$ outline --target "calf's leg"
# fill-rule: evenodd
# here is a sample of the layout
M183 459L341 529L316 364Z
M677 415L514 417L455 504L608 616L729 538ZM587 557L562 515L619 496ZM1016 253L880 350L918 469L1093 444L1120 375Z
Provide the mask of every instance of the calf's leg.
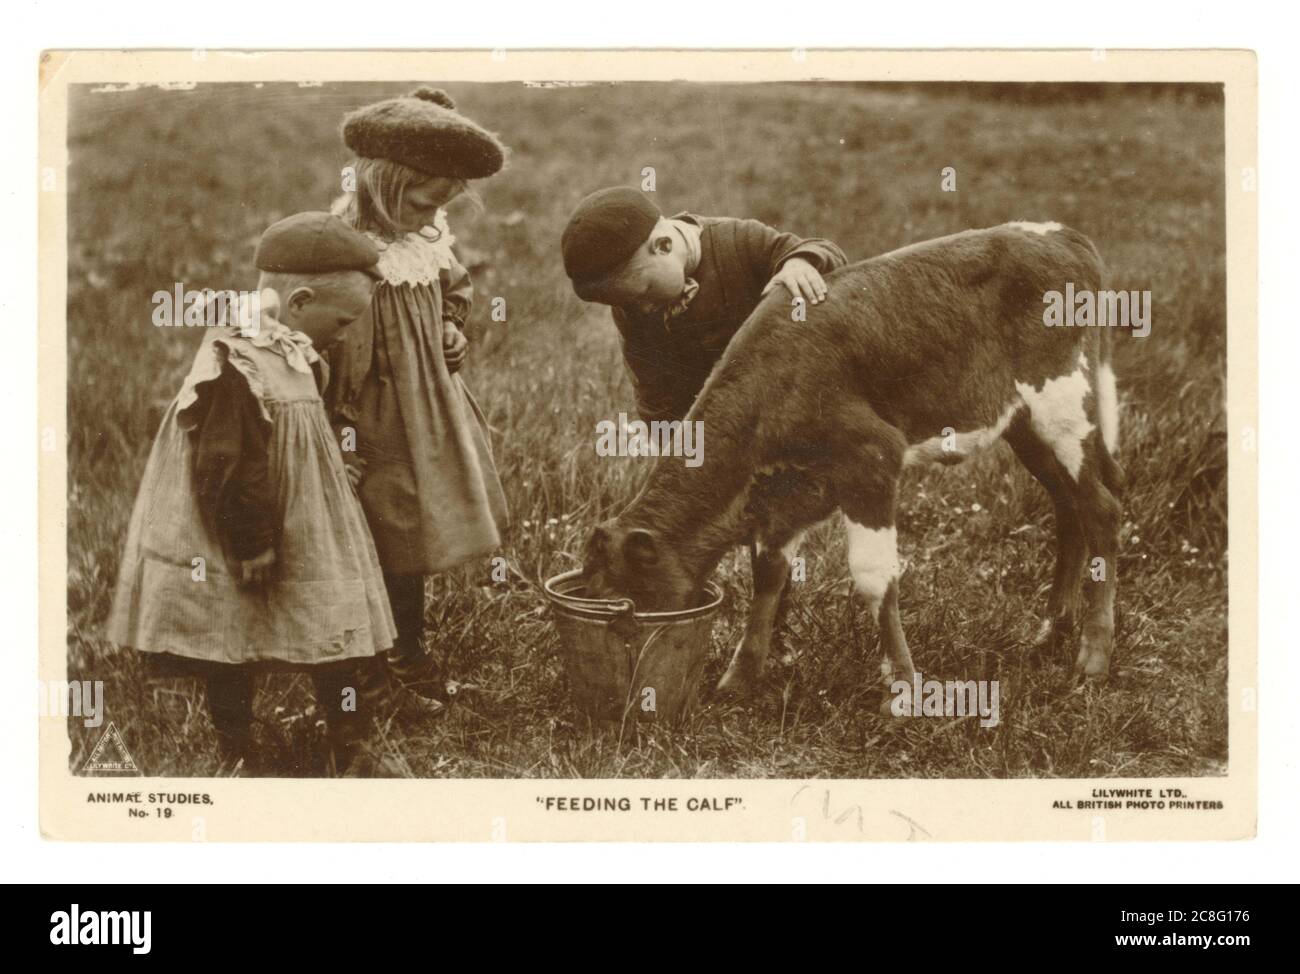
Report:
M1057 503L1059 541L1057 579L1053 586L1057 609L1070 607L1078 573L1075 568L1081 544L1072 531L1062 531L1064 496L1075 514L1087 563L1087 575L1083 627L1075 669L1076 678L1101 678L1107 676L1113 643L1118 541L1121 507L1107 480L1118 489L1119 473L1103 444L1086 360L1081 359L1080 366L1073 375L1044 383L1040 391L1022 383L1019 387L1028 407L1028 419L1018 418L1006 435L1023 461L1047 486Z
M1120 503L1103 481L1100 459L1095 455L1101 444L1095 443L1094 455L1085 462L1080 478L1077 503L1088 548L1088 580L1085 584L1085 611L1079 650L1074 669L1075 678L1098 679L1108 676L1114 637L1114 609L1117 586L1117 561L1121 512Z
M899 617L899 579L901 571L898 557L895 512L897 489L906 443L898 431L877 423L870 426L857 456L844 468L847 474L838 491L845 522L849 569L856 592L861 596L878 627L884 657L880 671L887 685L899 680L914 681L916 671ZM881 709L888 713L889 702L887 698Z
M1087 553L1082 523L1075 505L1075 485L1048 445L1032 432L1027 414L1023 414L1010 425L1004 436L1026 469L1039 481L1053 501L1056 536L1056 563L1045 617L1041 622L1033 644L1035 651L1053 651L1063 644L1073 632L1081 601L1081 586Z
M883 655L880 672L887 686L898 680L912 682L916 671L902 626L899 611L899 584L900 568L897 552L896 528L893 519L847 512L845 521L849 567L855 589L865 603L869 613L877 623Z
M796 539L783 547L774 547L760 542L753 550L753 600L745 633L735 652L728 668L717 687L717 692L725 694L742 694L751 690L761 677L771 647L773 632L777 621L783 593L788 583L791 560L798 544Z

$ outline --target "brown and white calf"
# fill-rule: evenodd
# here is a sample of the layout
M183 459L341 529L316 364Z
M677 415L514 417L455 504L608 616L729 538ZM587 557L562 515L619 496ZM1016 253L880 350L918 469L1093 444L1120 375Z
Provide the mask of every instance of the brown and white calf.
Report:
M584 566L589 597L630 596L641 611L677 610L696 604L704 582L729 548L756 541L753 604L748 626L718 689L744 691L762 674L781 595L801 533L837 510L844 516L851 578L879 624L886 680L911 680L915 670L900 621L895 509L902 468L918 461L957 462L1002 437L1054 499L1057 543L1055 574L1038 643L1055 645L1070 633L1080 607L1084 611L1075 675L1098 678L1108 672L1113 640L1121 474L1113 458L1119 426L1107 328L1045 326L1044 295L1073 283L1075 292L1101 289L1101 258L1086 237L1061 225L1017 223L930 240L840 269L828 277L829 296L796 323L784 293L769 295L737 333L685 419L704 424L705 462L692 468L673 456L660 456L636 499L619 517L598 527L587 544ZM1081 583L1090 558L1102 558L1105 572L1081 594Z

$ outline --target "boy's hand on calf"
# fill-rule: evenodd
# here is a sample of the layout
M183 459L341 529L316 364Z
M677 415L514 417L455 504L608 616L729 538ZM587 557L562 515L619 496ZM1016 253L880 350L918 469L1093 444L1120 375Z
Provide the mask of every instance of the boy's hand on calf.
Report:
M809 304L819 304L826 296L828 289L821 275L813 265L802 258L795 257L786 261L763 289L762 294L766 295L778 285L783 285L793 297L801 297Z
M268 549L250 559L238 561L239 582L242 587L249 588L260 588L270 582L276 560L276 555L274 549Z

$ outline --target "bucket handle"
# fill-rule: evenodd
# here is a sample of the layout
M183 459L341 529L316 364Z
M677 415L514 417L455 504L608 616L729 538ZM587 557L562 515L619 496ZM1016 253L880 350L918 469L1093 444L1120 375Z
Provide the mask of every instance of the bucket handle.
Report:
M637 624L635 617L636 609L634 601L628 597L619 598L611 610L614 616L608 623L609 628L626 643L630 642L635 634Z
M632 642L637 632L637 623L635 617L635 602L627 597L621 597L613 611L615 616L608 623L609 629L623 641L625 656L630 657ZM627 694L620 723L617 747L621 750L628 717L635 703L635 695L636 679L646 647L659 634L657 629L638 654L636 660L630 660L632 667Z

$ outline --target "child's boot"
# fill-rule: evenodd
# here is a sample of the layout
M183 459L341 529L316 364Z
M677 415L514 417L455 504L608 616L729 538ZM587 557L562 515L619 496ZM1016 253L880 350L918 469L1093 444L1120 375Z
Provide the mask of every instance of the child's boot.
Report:
M393 646L388 655L388 664L392 675L403 688L421 697L440 702L445 695L445 689L435 661L430 653L426 652L421 638L424 624L424 578L418 575L394 575L385 573L384 577L398 633Z
M409 712L435 717L444 711L444 704L436 697L420 695L415 688L424 684L408 686L401 681L392 664L390 652L359 662L358 690L362 705L381 723L405 708Z
M391 714L391 695L376 685L375 673L383 673L382 679L387 680L387 671L380 658L369 658L343 664L323 664L314 669L312 673L317 705L326 720L326 774L331 777L399 777L404 775L401 767L382 754L377 725ZM344 707L345 693L352 706Z
M207 693L209 709L216 734L220 764L217 776L254 776L256 772L252 742L253 701L254 683L252 673L241 666L230 665L210 674L207 679Z

